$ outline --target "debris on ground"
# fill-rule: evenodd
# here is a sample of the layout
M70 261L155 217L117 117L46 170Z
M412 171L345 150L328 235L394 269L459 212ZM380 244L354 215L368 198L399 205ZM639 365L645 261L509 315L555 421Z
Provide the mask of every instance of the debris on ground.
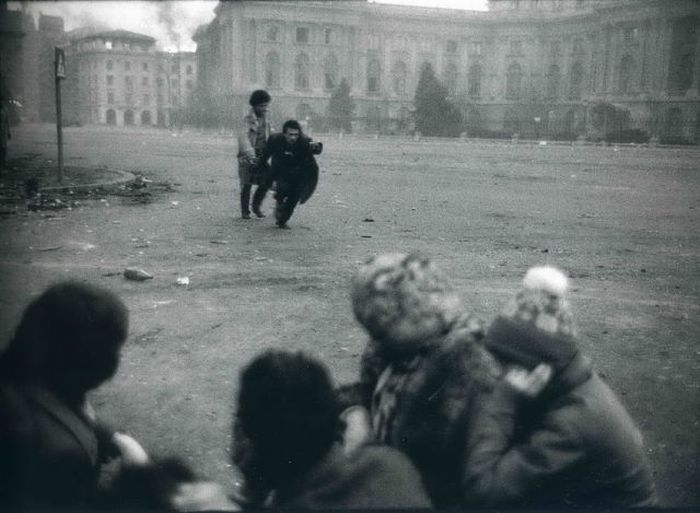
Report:
M54 163L43 159L37 154L26 154L11 160L8 172L0 176L0 220L5 216L16 215L26 210L33 211L68 210L82 206L81 200L98 200L108 207L107 197L116 196L124 198L126 202L133 204L148 204L156 200L164 193L174 192L178 184L167 182L155 182L139 173L135 173L135 178L130 182L114 184L115 172L104 167L90 167L68 166L64 168L63 180L58 182Z
M55 251L63 248L63 245L57 245L59 246L54 246L41 248L37 248L37 251L44 252Z
M134 281L143 281L153 279L153 275L152 275L145 271L141 269L135 268L126 268L123 274L125 278Z

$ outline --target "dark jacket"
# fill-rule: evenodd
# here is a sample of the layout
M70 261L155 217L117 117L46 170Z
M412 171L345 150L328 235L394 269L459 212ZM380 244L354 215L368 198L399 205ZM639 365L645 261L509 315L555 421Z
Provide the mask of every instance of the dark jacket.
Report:
M371 412L374 435L375 439L398 449L407 454L420 473L425 487L434 505L439 508L456 507L463 502L462 473L466 456L467 437L470 427L472 413L484 396L490 392L500 373L500 366L478 341L482 334L480 324L473 317L465 316L452 326L451 331L425 343L420 353L400 356L383 353L381 343L370 340L361 360L361 382L355 389L361 391L361 401ZM347 394L348 387L340 393Z
M467 492L479 506L515 505L519 507L588 507L595 508L655 506L656 500L651 471L644 453L641 434L616 396L592 369L590 361L579 355L543 390L541 398L528 402L504 382L500 383L475 420L470 439L470 455L465 472Z
M0 386L0 510L35 508L87 508L95 501L99 468L104 459L106 444L109 434L98 429L94 423L43 388L5 383Z
M288 145L283 133L276 133L271 135L267 142L260 160L263 166L269 165L269 181L282 181L292 187L298 187L300 191L300 202L304 203L313 193L318 181L319 169L314 154L318 152L314 147L310 138L302 135L292 146Z
M320 463L294 483L283 489L277 490L271 505L275 508L298 510L311 509L315 510L348 509L357 510L380 509L399 509L430 508L431 504L422 486L418 472L404 455L390 447L372 445L359 447L352 455L345 455L340 447L336 444Z

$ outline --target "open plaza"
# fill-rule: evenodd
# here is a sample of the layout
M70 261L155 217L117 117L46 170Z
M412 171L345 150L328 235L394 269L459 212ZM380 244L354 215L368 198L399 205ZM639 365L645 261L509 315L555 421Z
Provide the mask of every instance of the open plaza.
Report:
M93 282L117 292L131 310L130 330L118 375L92 397L98 414L137 438L154 455L178 454L203 475L234 487L235 478L227 450L239 369L263 349L273 347L304 350L328 363L338 384L355 380L365 335L352 316L348 281L359 264L377 253L418 251L433 258L459 290L469 308L489 322L517 290L528 267L547 263L563 269L570 278L572 307L584 352L592 357L597 370L618 394L643 432L664 506L699 507L700 315L700 151L696 148L497 141L313 134L324 143L319 184L314 196L297 210L288 230L277 230L272 218L240 220L234 138L230 133L118 127L69 127L64 129L66 167L141 176L149 199L137 202L118 185L88 194L69 189L42 192L56 208L26 209L26 200L3 195L0 222L0 348L8 341L24 306L51 283L68 277ZM36 164L39 186L56 167L55 126L36 124L15 127L9 148L10 172L0 179L5 193L28 160ZM154 279L141 282L126 280L122 271L133 266L149 273ZM262 207L270 214L273 202L270 197Z

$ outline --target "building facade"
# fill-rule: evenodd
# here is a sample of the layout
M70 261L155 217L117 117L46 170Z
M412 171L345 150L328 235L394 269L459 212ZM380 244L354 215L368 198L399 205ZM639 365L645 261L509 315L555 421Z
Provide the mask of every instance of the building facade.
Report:
M168 126L181 120L182 113L189 107L191 96L188 92L193 91L196 83L196 64L193 52L172 53L156 51L156 40L149 36L123 30L93 31L86 35L80 30L66 48L67 77L64 84L65 119L67 123L84 124L102 124L124 126Z
M55 89L53 77L53 47L65 44L66 37L62 18L40 14L37 24L31 15L19 10L7 10L6 2L0 2L0 89L5 100L9 102L10 110L14 123L23 120L32 122L55 119Z
M277 122L293 117L321 125L333 90L343 77L350 83L355 107L355 129L362 131L401 132L410 128L416 84L423 64L429 62L450 92L451 99L462 109L466 134L520 134L525 137L601 137L610 132L637 129L660 139L692 142L700 139L700 98L697 91L700 72L699 1L688 0L491 0L488 12L422 8L360 2L283 2L249 1L222 2L217 6L215 19L195 33L199 71L199 96L213 112L225 112L224 122L234 122L246 108L247 97L254 88L266 88L272 93Z

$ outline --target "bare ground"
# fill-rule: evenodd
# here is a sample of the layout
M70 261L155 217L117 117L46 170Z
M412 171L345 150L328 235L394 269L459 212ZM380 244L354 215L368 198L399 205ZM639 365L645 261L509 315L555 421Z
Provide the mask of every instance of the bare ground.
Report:
M517 288L528 266L549 262L562 268L572 277L572 303L583 346L642 427L665 505L699 507L700 320L698 212L700 208L700 151L692 149L590 147L473 142L324 137L321 181L315 196L294 214L289 232L276 229L271 219L243 221L238 218L233 138L210 134L86 127L65 129L66 166L123 170L150 178L147 202L118 190L97 191L68 208L26 210L19 199L0 220L0 340L7 341L25 303L50 283L63 278L86 279L112 288L124 298L131 310L131 331L118 377L94 394L97 412L131 433L156 455L180 454L205 475L233 486L234 476L226 454L238 370L257 352L272 345L305 350L326 360L340 383L354 379L365 337L351 316L347 284L356 265L375 253L418 250L432 256L449 275L475 311L489 321ZM48 126L27 126L14 130L10 158L53 159L55 130ZM121 273L128 266L142 267L156 277L143 283L125 280ZM177 286L177 277L189 276L190 286Z

